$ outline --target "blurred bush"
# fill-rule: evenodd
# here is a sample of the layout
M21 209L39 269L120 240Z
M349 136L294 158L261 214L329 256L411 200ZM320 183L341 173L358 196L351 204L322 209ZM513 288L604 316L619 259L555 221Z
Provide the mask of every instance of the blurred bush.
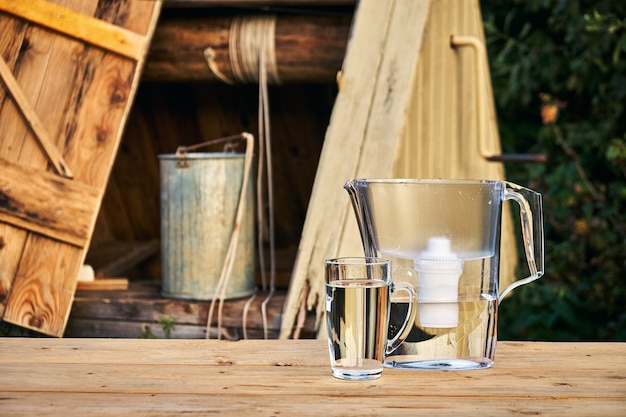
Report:
M502 145L505 152L546 154L547 164L506 164L507 179L541 192L544 197L544 216L546 239L546 272L543 279L517 289L501 304L499 332L500 340L626 340L626 1L593 0L483 0L481 4Z

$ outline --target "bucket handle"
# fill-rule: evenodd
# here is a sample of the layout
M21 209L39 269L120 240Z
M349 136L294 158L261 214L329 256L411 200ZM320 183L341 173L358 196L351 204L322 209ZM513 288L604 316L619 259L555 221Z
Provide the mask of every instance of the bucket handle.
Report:
M186 157L187 152L197 150L209 146L220 143L226 143L224 146L224 151L233 151L235 146L232 142L236 140L246 139L245 135L248 135L248 133L241 133L241 134L220 138L212 140L189 146L179 146L176 151L175 155L176 159L176 166L179 168L186 168L189 166Z

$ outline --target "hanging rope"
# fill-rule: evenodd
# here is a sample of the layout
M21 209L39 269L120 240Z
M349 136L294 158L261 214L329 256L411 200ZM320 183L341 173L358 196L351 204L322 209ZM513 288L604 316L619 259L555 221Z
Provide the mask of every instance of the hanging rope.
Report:
M259 83L258 119L259 133L259 155L257 171L257 222L258 226L257 243L259 258L259 265L263 291L269 291L261 306L264 338L268 340L268 330L267 307L275 292L275 242L273 180L271 150L271 135L269 109L268 83L280 84L275 57L275 38L276 16L272 15L260 16L237 16L232 19L229 35L229 57L234 80L231 80L218 70L215 60L215 51L210 47L205 49L204 54L209 68L216 77L226 83L231 84L235 81L243 83ZM266 179L268 208L268 229L270 272L269 286L267 281L264 251L265 220L263 204L265 192L264 179ZM250 307L257 294L255 292L244 305L242 321L243 338L247 340L247 318Z
M266 43L274 43L273 34L271 39L267 39L264 35L261 41L261 47L259 51L259 63L258 67L259 79L259 141L264 144L267 163L268 208L269 216L268 222L269 228L270 268L270 286L268 295L263 302L261 306L261 310L263 323L264 339L268 339L267 306L275 291L275 243L274 239L275 233L274 227L273 186L272 161L271 154L271 134L269 113L268 80L268 75L266 57L263 51L267 50ZM263 290L267 289L265 278L263 281ZM273 33L274 20L273 23L268 25ZM267 30L264 34L268 34Z

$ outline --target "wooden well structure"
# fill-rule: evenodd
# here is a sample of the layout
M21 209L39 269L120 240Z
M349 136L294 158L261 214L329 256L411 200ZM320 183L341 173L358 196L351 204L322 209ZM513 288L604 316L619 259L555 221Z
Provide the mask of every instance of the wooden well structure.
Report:
M323 258L362 253L358 229L343 184L348 178L435 178L504 179L500 143L492 95L479 1L433 0L429 1L361 2L357 11L340 81L340 88L326 135L295 266L284 316L281 337L297 335L300 312L316 310L316 329L323 333L324 296L323 281ZM516 256L511 221L505 212L503 227L501 276L512 279Z
M264 307L265 291L246 308L246 299L226 302L223 338L242 338L242 311L247 308L247 337L316 337L322 318L323 258L362 251L343 182L352 177L440 177L504 179L503 164L488 160L500 152L478 0L359 0L318 0L187 0L143 1L35 0L33 10L53 13L33 18L31 11L11 9L12 0L0 0L0 21L17 35L0 39L0 51L58 151L42 152L35 127L29 127L8 90L0 88L0 230L0 316L6 322L54 336L136 337L147 325L159 336L158 318L176 317L175 337L204 337L209 305L202 302L184 302L159 298L159 179L157 155L174 152L177 147L245 131L258 135L258 83L243 76L232 60L243 49L243 22L260 17L270 20L274 73L269 85L275 214L276 292ZM85 21L110 31L114 39L141 37L136 57L121 56L88 38L67 32L67 25L46 23L51 15L66 16L68 11L80 29ZM118 291L76 290L78 269L87 261L105 278L125 276L130 282L129 289ZM503 260L515 250L509 220L504 225ZM59 172L50 156L59 154L72 172L71 179ZM513 263L502 266L510 277ZM265 323L258 317L266 307ZM42 214L55 218L53 226Z

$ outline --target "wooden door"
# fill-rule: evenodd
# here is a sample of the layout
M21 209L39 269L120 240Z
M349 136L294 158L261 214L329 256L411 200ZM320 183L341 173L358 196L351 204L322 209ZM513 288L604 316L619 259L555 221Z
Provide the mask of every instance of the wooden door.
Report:
M161 6L160 0L27 0L0 0L0 73L2 80L0 84L0 317L5 321L52 336L62 337L72 304L78 273L86 254L104 192L138 83L140 73Z

